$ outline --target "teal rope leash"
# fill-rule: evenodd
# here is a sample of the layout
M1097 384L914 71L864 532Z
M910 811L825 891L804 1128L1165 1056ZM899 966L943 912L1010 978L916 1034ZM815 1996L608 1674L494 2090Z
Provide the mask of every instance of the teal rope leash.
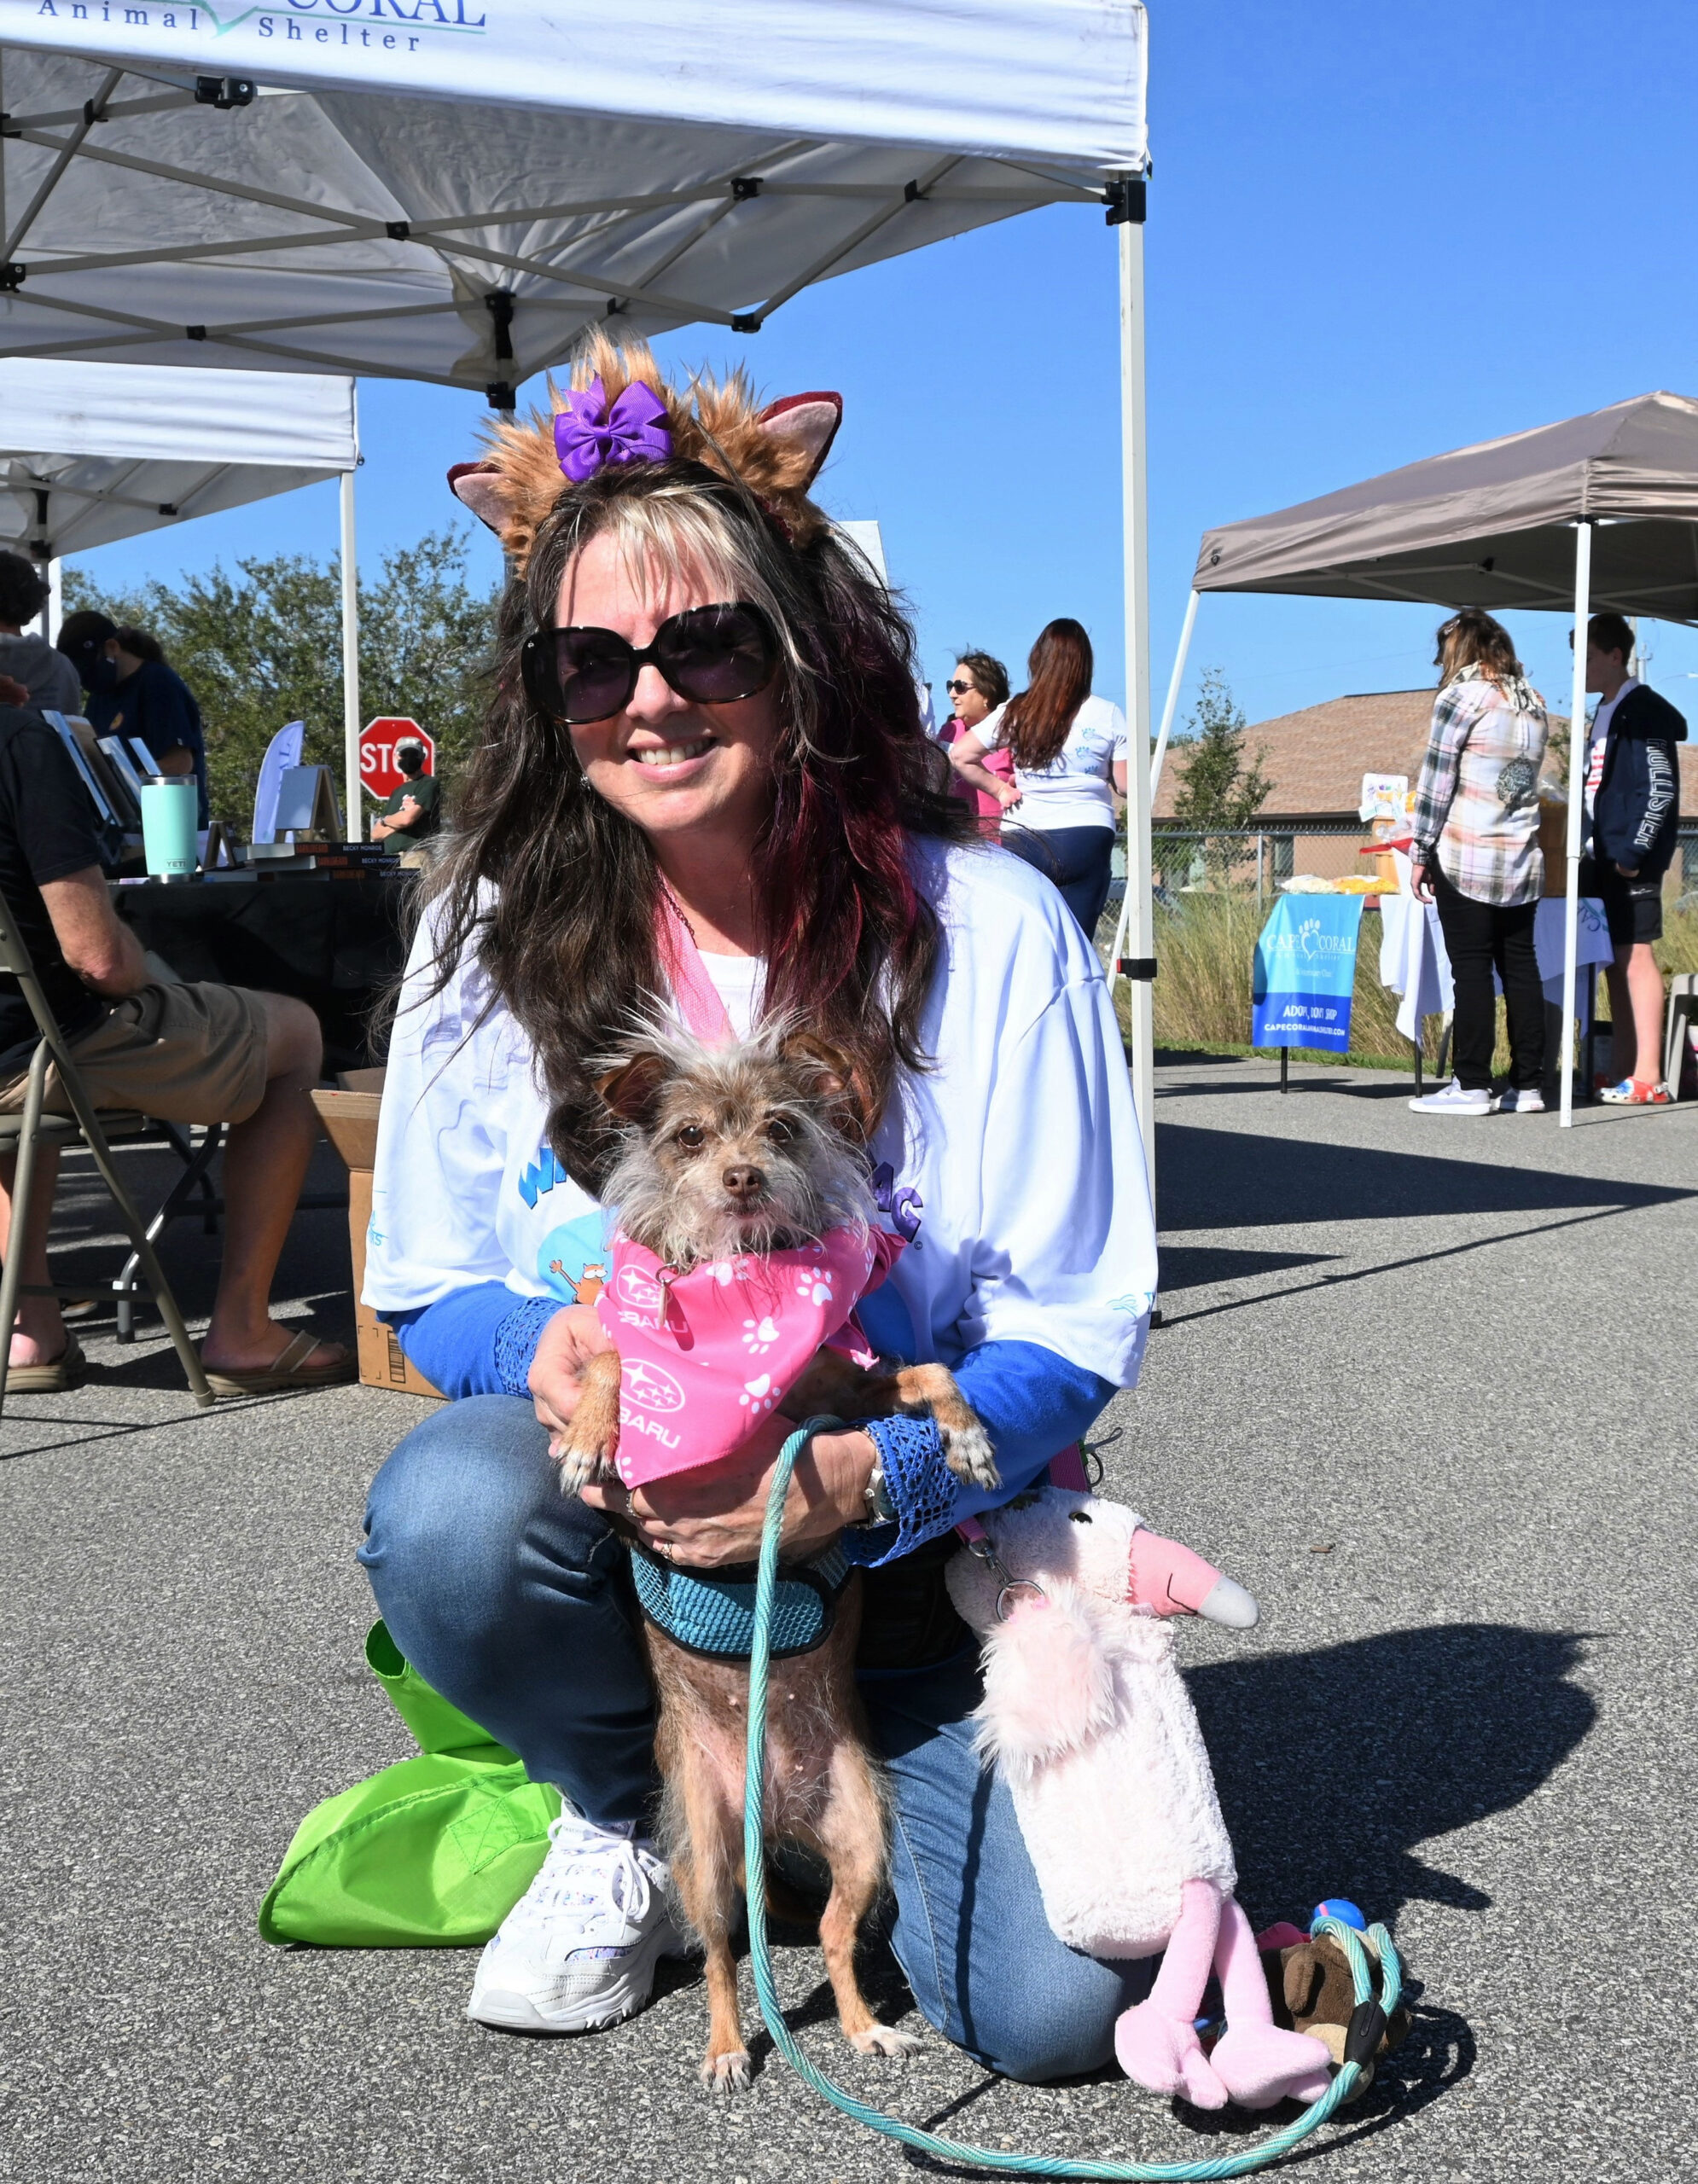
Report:
M786 2024L776 1992L766 1930L764 1826L767 1702L771 1624L783 1513L793 1469L802 1449L816 1432L842 1430L839 1419L815 1416L789 1436L779 1454L765 1513L753 1612L746 1779L745 1858L751 1964L761 2014L777 2049L798 2076L829 2104L872 2131L937 2157L1005 2174L1104 2181L1104 2184L1200 2184L1253 2174L1283 2157L1327 2121L1353 2091L1401 1995L1400 1964L1389 1935L1381 1925L1369 1930L1380 1952L1383 1992L1376 2001L1368 1955L1355 1930L1332 1918L1317 1919L1311 1931L1329 1935L1344 1950L1352 1970L1355 2002L1343 2065L1326 2092L1299 2117L1253 2150L1205 2160L1174 2163L1114 2163L1023 2155L947 2140L892 2117L836 2085L801 2052Z

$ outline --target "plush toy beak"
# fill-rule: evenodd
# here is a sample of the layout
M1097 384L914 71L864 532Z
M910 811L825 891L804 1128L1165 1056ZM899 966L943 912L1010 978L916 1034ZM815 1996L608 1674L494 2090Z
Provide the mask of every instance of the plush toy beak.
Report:
M1218 1571L1191 1549L1140 1526L1134 1534L1131 1554L1129 1598L1158 1615L1193 1612L1226 1628L1248 1630L1260 1620L1258 1603L1247 1591Z

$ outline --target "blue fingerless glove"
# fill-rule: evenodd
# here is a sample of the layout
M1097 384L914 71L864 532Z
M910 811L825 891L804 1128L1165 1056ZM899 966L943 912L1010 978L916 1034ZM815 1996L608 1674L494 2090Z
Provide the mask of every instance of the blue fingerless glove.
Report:
M863 1426L877 1448L887 1496L897 1514L893 1522L846 1529L840 1537L846 1560L861 1566L875 1567L904 1555L925 1542L952 1528L958 1481L945 1463L939 1429L933 1420L896 1416L865 1420Z

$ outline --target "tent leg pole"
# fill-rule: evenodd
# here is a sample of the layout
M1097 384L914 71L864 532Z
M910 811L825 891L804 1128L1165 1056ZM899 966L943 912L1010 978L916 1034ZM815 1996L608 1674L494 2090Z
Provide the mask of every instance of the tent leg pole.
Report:
M360 762L359 629L353 471L343 472L340 480L340 561L344 704L346 833L349 841L360 841L364 834Z
M63 620L63 561L55 555L48 565L47 578L49 594L44 610L45 624L43 633L49 643L55 642L57 630Z
M1585 702L1587 627L1590 604L1590 520L1583 519L1576 526L1575 595L1569 755L1560 1106L1560 1128L1573 1127L1578 940L1578 914L1586 755Z
M1146 1170L1154 1208L1156 1181L1154 1116L1153 984L1148 967L1154 954L1150 811L1150 700L1148 560L1147 439L1143 229L1141 222L1124 221L1118 225L1120 309L1125 610L1129 738L1127 890L1123 915L1129 953L1140 969L1129 981L1133 1089L1143 1137Z
M1171 677L1152 761L1150 789L1152 802L1159 788L1166 750L1184 672L1198 609L1199 595L1195 588L1189 595L1176 659Z

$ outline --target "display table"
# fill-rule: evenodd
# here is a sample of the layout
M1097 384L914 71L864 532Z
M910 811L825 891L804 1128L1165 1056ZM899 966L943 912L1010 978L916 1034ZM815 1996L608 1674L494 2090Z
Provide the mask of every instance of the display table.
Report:
M302 874L255 880L125 884L113 888L115 909L145 948L153 951L185 983L218 983L293 996L313 1008L323 1031L326 1070L334 1072L368 1066L372 1060L369 1019L374 1004L404 966L416 881L410 876Z
M1453 1007L1453 980L1435 904L1418 903L1405 892L1380 897L1382 932L1380 970L1381 985L1403 996L1395 1020L1399 1033L1414 1043L1419 1042L1421 1018L1429 1014L1450 1013ZM1577 959L1577 1010L1583 1029L1590 1025L1594 978L1584 975L1614 958L1602 901L1583 897L1579 903L1579 944ZM1535 918L1534 944L1547 1003L1560 1008L1563 985L1565 900L1557 897L1540 899Z

